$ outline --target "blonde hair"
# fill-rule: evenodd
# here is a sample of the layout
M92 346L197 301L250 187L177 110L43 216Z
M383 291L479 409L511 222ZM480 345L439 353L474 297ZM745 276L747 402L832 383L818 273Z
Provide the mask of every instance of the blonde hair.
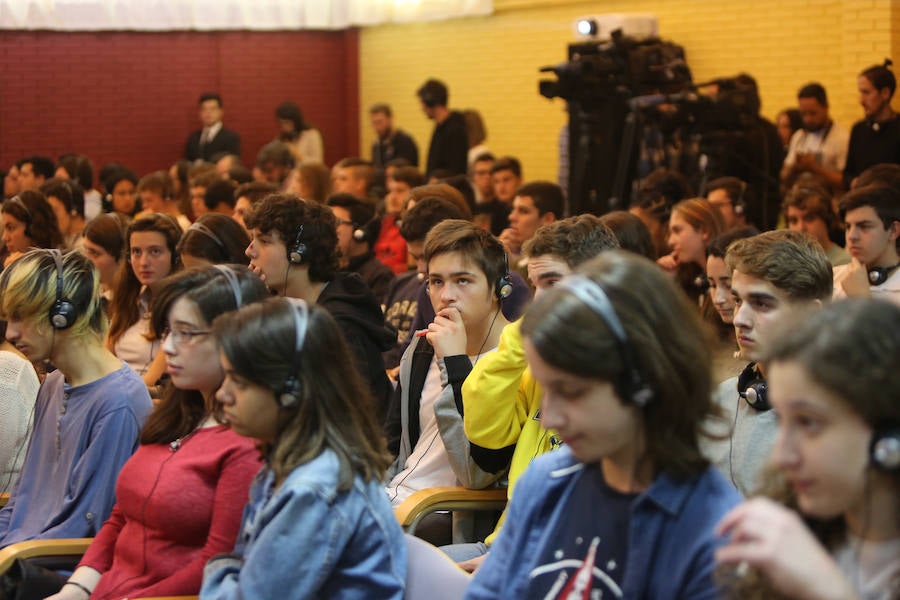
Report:
M71 252L61 255L62 273L62 290L58 291L58 269L52 250L36 249L28 252L8 266L0 276L0 287L3 291L0 301L0 317L7 320L36 322L40 326L51 330L50 313L59 298L65 299L74 306L76 317L73 324L67 328L73 338L82 338L92 336L102 339L106 332L107 322L100 300L100 287L99 274L94 264L79 252Z

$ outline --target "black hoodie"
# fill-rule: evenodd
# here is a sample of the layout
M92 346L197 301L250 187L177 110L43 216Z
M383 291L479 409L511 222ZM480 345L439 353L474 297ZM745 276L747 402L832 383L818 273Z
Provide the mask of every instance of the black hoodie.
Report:
M386 373L381 353L393 347L397 337L396 331L386 323L380 305L369 288L357 273L336 273L327 283L315 303L326 310L334 317L343 333L345 340L354 356L357 371L369 385L372 392L377 419L383 424L392 391L392 387Z

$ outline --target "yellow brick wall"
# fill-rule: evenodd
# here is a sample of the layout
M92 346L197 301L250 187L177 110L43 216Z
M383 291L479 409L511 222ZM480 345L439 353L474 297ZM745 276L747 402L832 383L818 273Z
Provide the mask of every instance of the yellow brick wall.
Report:
M493 16L457 19L440 22L381 26L362 29L360 40L360 150L367 157L373 136L366 110L373 102L386 101L393 105L396 123L414 136L425 154L433 125L422 113L414 92L425 79L434 76L449 84L451 109L479 108L488 128L488 146L497 154L514 154L522 160L526 179L556 179L557 133L566 120L562 100L549 101L538 94L539 67L564 61L567 44L573 39L572 24L576 17L594 13L649 12L658 16L660 36L684 46L695 82L745 71L755 76L761 89L763 114L772 120L781 109L796 104L795 94L801 85L815 79L827 88L834 119L848 127L863 115L855 93L857 72L892 55L900 72L900 3L887 0L616 0L586 2L574 0L495 0Z

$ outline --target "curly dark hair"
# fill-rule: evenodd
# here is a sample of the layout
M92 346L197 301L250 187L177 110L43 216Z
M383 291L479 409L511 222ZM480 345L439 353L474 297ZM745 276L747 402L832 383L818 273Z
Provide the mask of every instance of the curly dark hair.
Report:
M245 214L245 223L248 230L256 229L265 234L277 233L280 239L289 250L297 241L298 233L307 250L305 262L309 269L308 273L311 281L322 282L330 280L338 266L336 246L337 240L335 220L330 208L316 203L308 202L293 194L272 194L253 206L249 213Z

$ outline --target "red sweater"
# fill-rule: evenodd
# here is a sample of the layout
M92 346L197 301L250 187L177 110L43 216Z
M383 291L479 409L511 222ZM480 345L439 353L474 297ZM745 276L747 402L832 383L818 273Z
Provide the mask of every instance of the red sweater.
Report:
M88 549L79 566L88 566L104 574L90 597L94 599L189 595L198 594L201 585L203 567L210 557L233 549L252 478L262 465L252 440L238 435L224 425L201 429L183 441L179 450L172 452L168 444L143 444L121 469L116 487L116 506Z
M395 274L400 274L408 270L407 257L407 245L405 240L400 234L396 215L387 214L382 218L381 230L379 236L374 245L373 250L377 259L392 269Z

